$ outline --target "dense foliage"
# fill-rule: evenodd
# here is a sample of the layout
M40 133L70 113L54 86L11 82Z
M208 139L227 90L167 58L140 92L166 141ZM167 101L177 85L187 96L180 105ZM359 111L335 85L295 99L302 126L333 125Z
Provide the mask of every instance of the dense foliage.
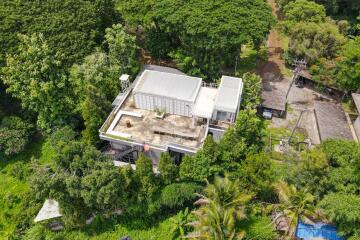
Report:
M17 36L18 33L29 34L41 33L48 41L49 47L54 52L58 52L64 65L71 66L72 63L81 61L83 57L92 52L95 46L102 42L104 29L119 19L114 10L114 2L111 0L98 0L94 1L74 0L63 0L35 1L23 0L19 1L5 0L0 2L0 19L2 19L0 26L0 65L5 62L5 54L16 54L19 43Z
M352 142L330 140L302 154L285 154L275 161L265 147L266 124L256 111L261 99L261 78L252 72L242 75L244 84L242 105L235 124L226 131L222 139L216 142L212 136L207 137L202 148L192 156L185 156L178 167L169 154L162 154L157 166L142 153L136 162L136 166L114 167L113 159L96 149L103 146L98 137L98 130L111 109L111 103L122 88L119 81L120 74L129 74L132 81L140 69L140 63L157 61L170 65L176 64L184 72L216 81L221 74L229 74L236 68L238 74L255 69L244 69L242 64L247 61L239 54L247 49L266 53L265 40L275 21L270 8L264 0L234 0L230 1L132 0L117 1L109 0L81 1L69 0L30 1L26 0L0 2L0 70L0 187L6 190L0 192L0 236L29 239L88 239L93 237L106 238L128 234L138 239L165 239L192 236L198 239L278 239L271 218L272 214L279 212L289 220L290 229L281 235L292 235L298 220L327 219L336 224L345 236L356 240L360 235L359 200L360 188L360 145ZM283 19L279 26L289 37L289 47L285 54L289 62L297 58L307 59L315 80L327 81L345 90L356 91L360 86L359 72L360 40L354 21L360 7L355 1L329 0L278 0ZM49 231L44 224L34 224L33 219L44 201L49 198L57 199L66 229L58 233ZM346 22L342 17L343 13L349 15ZM90 225L85 224L88 219L94 220ZM332 14L336 21L325 15Z
M141 25L146 28L152 38L157 43L147 43L151 46L157 45L166 46L171 56L183 70L194 75L202 75L206 77L215 78L219 76L222 67L229 66L234 66L236 57L239 53L241 44L245 44L252 42L258 48L265 39L274 21L269 7L264 1L258 0L252 1L246 0L224 1L211 2L203 0L186 2L174 0L150 1L127 0L118 2L118 6L128 24L136 26ZM158 53L154 55L166 55L163 53ZM168 46L170 42L172 47Z
M300 165L298 165L298 161L294 159L295 162L288 167L292 168L288 177L288 182L295 184L297 187L308 190L308 193L314 195L314 198L308 198L315 203L319 203L319 206L329 218L337 223L344 234L358 236L359 216L357 205L359 200L358 197L360 190L360 174L359 170L360 150L359 144L354 142L338 140L328 140L316 149L306 153L302 156Z
M30 36L21 35L19 49L18 53L7 57L7 65L3 69L3 81L8 86L7 91L20 100L23 108L36 113L37 117L37 125L48 132L52 127L62 125L67 122L73 102L71 97L72 95L66 75L61 62L61 54L51 49L45 40L42 34L38 35L34 34Z
M22 152L28 143L33 132L33 125L25 121L18 117L14 116L10 116L2 119L0 126L0 158L2 152L6 155L11 155Z

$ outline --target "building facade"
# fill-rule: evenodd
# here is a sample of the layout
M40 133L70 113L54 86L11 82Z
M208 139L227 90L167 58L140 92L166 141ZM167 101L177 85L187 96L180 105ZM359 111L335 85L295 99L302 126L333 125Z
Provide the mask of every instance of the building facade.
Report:
M212 134L215 140L219 139L227 128L233 124L240 107L241 97L243 86L242 80L238 78L223 76L218 87L210 87L203 83L202 79L188 76L174 69L155 66L145 66L143 70L129 87L118 96L114 108L100 130L100 138L110 143L111 149L115 154L116 161L133 163L141 152L150 158L156 166L162 152L168 152L178 164L185 154L193 154L201 148L204 141L208 134Z

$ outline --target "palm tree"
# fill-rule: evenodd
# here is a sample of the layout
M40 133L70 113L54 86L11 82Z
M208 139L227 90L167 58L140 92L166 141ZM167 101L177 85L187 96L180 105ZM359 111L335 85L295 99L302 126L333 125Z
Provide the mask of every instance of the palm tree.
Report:
M199 204L202 206L197 210L192 213L197 217L197 221L192 223L195 229L196 230L186 237L202 240L214 239L219 240L240 240L245 236L245 232L237 229L236 222L246 217L244 205L251 199L251 196L242 193L240 190L238 181L232 181L228 179L228 177L223 178L219 177L215 177L213 184L207 183L207 186L204 191L204 195L199 195L201 198L194 204Z
M293 236L299 219L303 221L308 221L312 222L319 215L315 212L314 201L314 196L307 191L307 189L303 189L299 190L293 185L289 185L283 181L280 181L276 183L275 187L277 191L278 197L280 201L280 207L287 218L289 223L289 227L286 233L289 236Z

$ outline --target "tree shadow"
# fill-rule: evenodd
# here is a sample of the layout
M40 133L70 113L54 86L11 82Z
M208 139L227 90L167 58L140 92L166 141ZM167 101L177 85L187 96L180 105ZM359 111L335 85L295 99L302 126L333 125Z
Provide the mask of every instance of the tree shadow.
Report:
M256 72L262 77L263 81L264 82L280 82L284 79L284 75L283 75L279 66L275 61L269 61L265 63L262 68L261 68Z

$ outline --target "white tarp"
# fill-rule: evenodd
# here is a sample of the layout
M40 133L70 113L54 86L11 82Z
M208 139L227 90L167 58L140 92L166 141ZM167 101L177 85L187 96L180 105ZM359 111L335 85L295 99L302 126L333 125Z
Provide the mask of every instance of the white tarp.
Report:
M59 203L55 200L51 199L47 199L40 210L35 219L34 222L38 222L55 218L61 217L62 215L59 210Z

